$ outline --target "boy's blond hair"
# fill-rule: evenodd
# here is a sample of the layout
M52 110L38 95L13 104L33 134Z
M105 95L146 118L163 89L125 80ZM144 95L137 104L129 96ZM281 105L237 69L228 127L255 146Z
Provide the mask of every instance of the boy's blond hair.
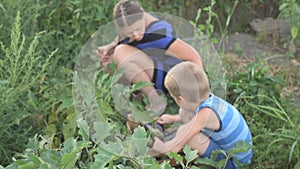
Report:
M168 90L174 97L178 97L181 96L189 100L190 102L197 103L204 101L205 99L209 97L210 93L209 81L203 69L199 66L194 63L187 61L178 64L169 70L165 78L165 83L164 81L165 86Z

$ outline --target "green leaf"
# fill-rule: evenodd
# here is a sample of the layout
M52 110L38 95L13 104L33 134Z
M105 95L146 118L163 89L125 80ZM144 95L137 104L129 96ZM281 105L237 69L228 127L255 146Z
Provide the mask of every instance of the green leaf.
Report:
M0 7L5 13L6 11L2 3L0 3ZM2 26L1 24L0 29Z
M63 109L67 109L73 106L73 98L68 96L64 94L62 94L59 99L62 103L61 103L57 109L57 112L59 112L63 110Z
M89 139L89 127L87 122L81 118L82 119L78 119L77 121L77 125L79 129L78 133L82 136L83 140L84 141L88 141Z
M236 143L235 146L236 147L234 147L229 151L231 154L235 154L249 151L249 150L252 146L248 143L244 141L240 141Z
M183 163L183 157L181 155L174 152L170 152L168 155L169 158L171 158L175 159L176 163L184 164Z
M294 169L300 169L300 160L297 160L299 161L295 164Z
M117 168L120 169L135 169L133 168L128 166L118 165L117 164Z
M141 89L148 86L153 86L154 84L150 82L145 82L142 81L138 82L132 85L131 88L130 92L133 92Z
M120 69L119 68L118 72L114 73L111 79L111 85L115 84L118 80L119 82L119 80L122 76L124 72L124 68Z
M293 153L294 153L294 150L298 142L296 141L294 141L291 147L291 148L289 156L289 162L291 162Z
M24 164L19 165L18 168L19 169L34 169L40 167L33 162L31 161L29 162L28 162Z
M58 164L61 158L60 152L59 152L55 150L46 150L41 154L41 158L49 167L49 168L53 169L57 169L59 164Z
M94 156L95 160L95 163L91 165L91 169L95 169L104 168L105 165L110 162L113 158L114 155L115 157L115 154L109 151L108 151L104 148L100 146L99 147L98 153Z
M199 25L198 26L198 27L201 31L205 30L205 25L201 24Z
M150 169L157 169L161 168L159 164L155 163L156 164L151 165Z
M146 111L134 111L133 113L134 119L136 122L147 123L149 123L155 120L154 117L153 118L150 114L150 112Z
M198 151L196 150L192 151L190 147L186 145L183 150L183 151L185 154L185 158L187 161L187 163L189 163L196 159L198 156Z
M169 163L169 161L164 161L161 165L160 169L174 169Z
M132 134L132 138L147 138L147 133L144 127L138 126L134 131L133 136Z
M293 40L294 38L295 40L298 35L298 27L294 26L291 28L291 33Z
M92 136L93 141L97 142L95 143L99 143L101 142L106 138L111 135L110 130L111 130L107 123L105 123L101 121L96 121L94 124L95 135L94 133Z
M45 131L46 131L47 135L52 136L50 135L55 135L57 131L56 125L54 124L47 124Z
M75 133L77 125L77 121L76 123L77 117L75 113L72 113L68 114L68 115L64 121L63 126L63 130L62 128L64 137L66 139L70 137L73 137Z
M240 88L236 88L238 89L234 89L233 92L237 94L242 92L244 90Z
M148 148L147 144L149 140L149 138L147 138L147 133L145 129L143 127L139 126L135 129L135 130L132 136L132 143L131 141L132 147L134 147L137 152L137 153L134 154L138 156L142 155L145 155L149 148Z
M78 159L83 148L86 148L89 144L90 146L91 142L86 142L82 141L76 142L77 141L73 138L69 138L64 144L64 147L62 151L63 153L60 163L60 167L65 168L74 168L75 164Z
M194 164L201 164L210 166L215 167L216 167L216 162L210 158L199 158L201 159L196 159L198 160L194 161Z

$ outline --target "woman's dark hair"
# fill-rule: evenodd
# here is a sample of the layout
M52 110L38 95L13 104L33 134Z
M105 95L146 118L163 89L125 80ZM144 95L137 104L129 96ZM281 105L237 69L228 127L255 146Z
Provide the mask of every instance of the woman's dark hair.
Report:
M118 27L122 27L131 25L137 21L138 20L142 19L144 10L143 9L136 1L128 0L120 0L116 5L114 9L114 18L116 23Z

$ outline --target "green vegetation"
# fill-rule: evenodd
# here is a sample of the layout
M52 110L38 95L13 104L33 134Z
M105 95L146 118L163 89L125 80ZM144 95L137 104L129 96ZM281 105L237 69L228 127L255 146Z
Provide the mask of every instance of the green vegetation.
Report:
M112 89L114 87L123 92L122 96L126 99L137 90L148 84L142 83L127 87L115 85L121 76L122 71L111 76L100 68L95 71L95 93L99 115L92 112L81 112L89 118L79 118L75 110L85 105L75 105L72 93L73 82L77 77L74 71L75 62L82 47L92 34L111 21L113 8L117 0L96 0L92 1L70 0L53 0L49 1L29 0L2 0L0 4L0 109L0 168L14 169L49 168L151 168L172 168L175 162L183 168L191 169L200 167L213 166L221 169L227 160L216 163L210 159L197 159L196 152L186 146L181 154L170 153L168 157L155 158L147 155L152 136L157 134L152 131L146 131L143 127L139 127L131 134L126 127L126 120L113 100ZM238 30L248 31L241 21L252 19L253 15L246 16L247 12L241 13L241 9L245 7L252 7L255 11L257 3L267 8L272 5L278 12L273 16L291 19L291 32L287 46L293 53L287 53L287 59L297 59L296 53L292 51L299 46L299 2L292 0L271 1L261 0L250 1L246 0L234 1L208 1L188 0L184 1L176 0L151 1L141 0L141 4L148 11L163 12L178 15L191 21L192 24L204 32L218 47L220 53L224 58L224 67L226 71L228 100L240 110L248 122L253 134L254 159L252 165L240 168L300 168L300 120L299 116L300 108L294 95L282 96L283 89L291 86L299 86L299 70L299 66L292 69L282 67L281 71L274 72L274 67L259 55L254 59L242 60L243 50L238 44L234 54L225 53L224 46L228 33ZM223 152L227 157L231 157L233 153L247 150L250 146L241 144L231 152ZM133 102L129 105L131 110L140 111L143 107L140 102ZM173 114L177 109L171 106L166 110ZM153 121L146 116L142 116L139 121ZM234 59L228 59L227 55L234 55ZM221 40L217 40L216 33L220 35ZM116 71L112 64L110 72ZM90 118L97 118L91 123Z

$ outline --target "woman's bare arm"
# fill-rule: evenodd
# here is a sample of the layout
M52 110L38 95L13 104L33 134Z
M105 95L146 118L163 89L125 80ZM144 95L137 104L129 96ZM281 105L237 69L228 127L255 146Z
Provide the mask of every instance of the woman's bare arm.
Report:
M167 51L167 55L168 54L172 55L181 60L190 61L199 65L202 67L203 66L201 57L200 56L196 50L191 46L185 42L180 39L176 39L170 46Z

